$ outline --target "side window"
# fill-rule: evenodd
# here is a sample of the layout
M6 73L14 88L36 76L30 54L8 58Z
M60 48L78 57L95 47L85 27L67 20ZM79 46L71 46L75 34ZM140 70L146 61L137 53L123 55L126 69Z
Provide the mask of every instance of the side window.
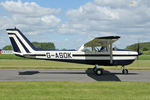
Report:
M102 46L100 50L100 52L108 52L108 50L107 46Z
M92 52L92 48L90 47L85 47L82 51L87 53L91 53Z
M88 53L103 52L108 52L108 47L106 46L99 46L95 47L91 48L93 47L84 47L84 49L82 49L83 52Z

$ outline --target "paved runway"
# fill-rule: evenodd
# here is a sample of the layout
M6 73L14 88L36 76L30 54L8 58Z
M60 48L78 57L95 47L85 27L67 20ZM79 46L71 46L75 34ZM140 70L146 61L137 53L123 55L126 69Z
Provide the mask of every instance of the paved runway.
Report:
M150 82L150 71L143 71L139 70L135 71L129 70L129 74L127 75L123 75L121 74L121 70L116 70L104 71L104 75L100 76L96 76L92 71L92 69L82 70L73 70L53 69L0 69L0 81L141 81Z

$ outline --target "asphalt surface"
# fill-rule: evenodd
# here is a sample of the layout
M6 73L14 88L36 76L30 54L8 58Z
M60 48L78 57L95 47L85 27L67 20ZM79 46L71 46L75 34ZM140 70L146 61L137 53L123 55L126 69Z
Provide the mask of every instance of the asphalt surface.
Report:
M100 76L96 76L93 72L92 69L82 70L73 70L67 69L69 70L59 69L0 69L0 81L139 81L150 82L150 71L139 70L133 71L134 70L129 70L129 74L127 75L123 75L121 72L121 70L114 70L104 71L104 75Z

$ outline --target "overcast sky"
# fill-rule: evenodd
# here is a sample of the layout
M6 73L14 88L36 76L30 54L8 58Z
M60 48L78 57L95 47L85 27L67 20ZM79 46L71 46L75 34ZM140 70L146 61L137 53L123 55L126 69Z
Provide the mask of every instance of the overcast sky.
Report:
M121 36L120 40L115 43L115 46L122 48L124 48L128 45L135 43L139 41L144 42L150 41L150 0L10 0L12 1L6 0L0 0L0 48L10 43L7 35L5 29L10 28L14 28L15 26L19 29L28 37L30 41L49 42L54 42L57 48L61 48L59 49L66 48L70 49L72 48L76 49L80 47L84 43L96 37L106 36L110 36L114 35Z

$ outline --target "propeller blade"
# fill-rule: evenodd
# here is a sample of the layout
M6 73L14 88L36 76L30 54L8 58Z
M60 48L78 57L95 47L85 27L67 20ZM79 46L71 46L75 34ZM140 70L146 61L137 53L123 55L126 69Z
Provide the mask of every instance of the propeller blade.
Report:
M139 56L140 50L140 44L138 42L138 45L137 50Z
M142 52L140 52L140 43L138 41L137 47L138 57L137 55L137 60L139 60L139 55L142 55Z
M139 60L139 56L140 50L140 45L138 41L137 47L138 57L137 55L137 60Z

